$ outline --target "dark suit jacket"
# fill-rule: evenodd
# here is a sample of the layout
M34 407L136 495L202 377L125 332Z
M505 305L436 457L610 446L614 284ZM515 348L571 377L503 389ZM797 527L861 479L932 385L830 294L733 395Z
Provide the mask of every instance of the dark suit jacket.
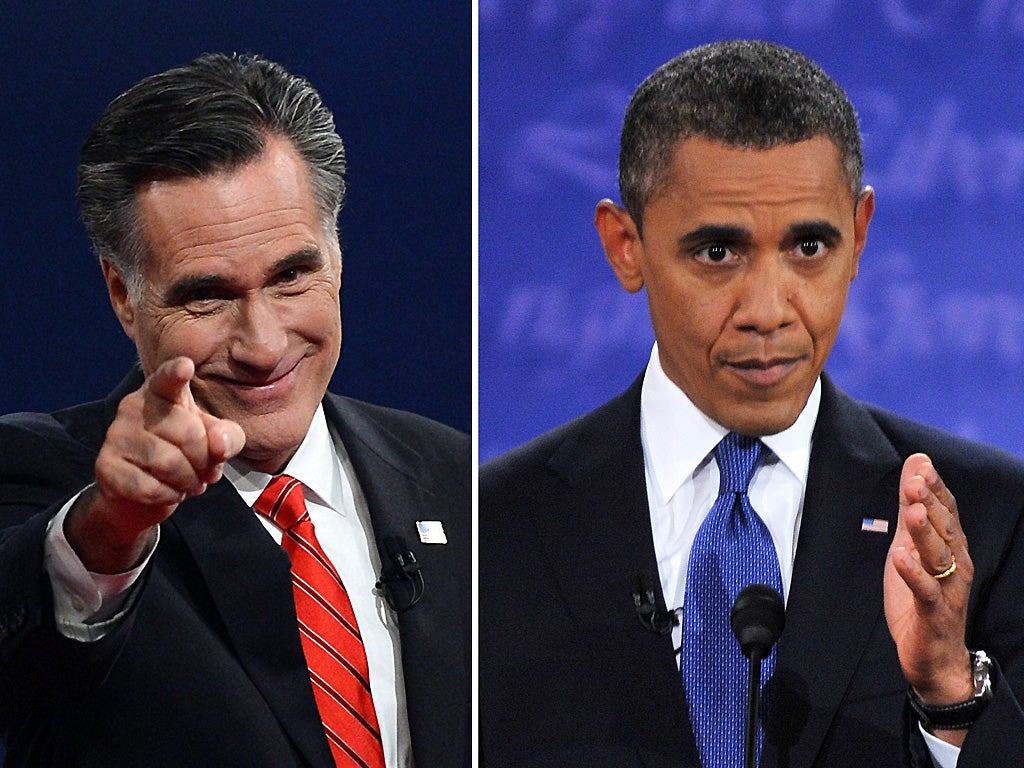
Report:
M660 608L664 609L653 545L641 447L638 380L628 391L601 408L482 467L480 475L480 746L486 768L541 766L698 766L696 751L671 639L641 627L632 598L640 583L655 591ZM928 765L917 728L903 729L906 686L883 613L882 571L897 518L899 477L903 458L916 451L927 451L957 499L976 569L969 615L968 643L989 652L1003 665L996 696L970 733L958 766L1024 766L1024 716L1011 691L1024 689L1024 464L1006 455L852 401L824 378L793 577L772 691L762 766L785 768L864 768L897 766L905 759ZM889 519L889 535L860 531L864 516ZM915 756L904 755L906 730Z
M0 418L0 726L8 748L7 766L265 766L332 765L297 634L288 559L226 480L184 504L162 525L161 540L130 616L113 634L93 644L64 639L55 629L51 590L42 562L45 525L65 499L91 481L96 453L121 397L141 384L137 372L106 400L49 415L23 414ZM470 443L465 435L420 417L329 395L323 402L328 420L340 435L365 493L382 562L390 562L396 538L414 552L422 567L426 591L421 601L398 618L414 758L420 768L466 768L470 763ZM415 520L442 520L449 544L420 545Z

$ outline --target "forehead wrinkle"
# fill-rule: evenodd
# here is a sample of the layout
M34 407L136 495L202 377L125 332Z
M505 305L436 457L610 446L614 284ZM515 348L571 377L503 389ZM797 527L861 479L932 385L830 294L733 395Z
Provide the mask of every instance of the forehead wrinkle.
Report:
M310 231L302 222L289 217L285 223L270 222L263 226L240 232L229 224L214 223L198 224L172 232L165 232L169 253L181 255L188 259L228 256L227 251L239 248L261 248L288 240L297 242L289 255L305 250L318 250L314 231ZM224 229L228 232L227 237L218 237L217 229ZM244 219L251 221L267 215L258 214ZM284 217L287 211L279 211Z
M767 149L734 147L701 137L692 137L678 142L651 196L652 202L655 196L684 194L702 196L709 184L717 186L717 193L726 193L728 184L736 184L743 188L738 191L742 199L747 199L749 187L755 185L759 190L793 199L794 183L803 190L802 195L819 195L824 190L827 196L851 197L835 146L826 139L817 138ZM815 147L824 146L827 161L821 164L799 152L804 147ZM723 153L731 160L710 170L707 155ZM780 158L791 155L789 172L783 173L775 161L768 162L772 158Z

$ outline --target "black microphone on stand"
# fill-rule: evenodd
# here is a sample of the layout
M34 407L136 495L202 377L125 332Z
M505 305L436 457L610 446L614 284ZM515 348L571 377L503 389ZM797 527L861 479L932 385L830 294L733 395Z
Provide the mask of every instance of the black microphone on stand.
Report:
M783 630L785 621L785 610L782 598L773 587L763 584L751 584L742 590L736 598L731 613L731 626L744 654L750 661L747 713L744 756L744 768L756 768L758 715L760 703L761 661L768 656Z

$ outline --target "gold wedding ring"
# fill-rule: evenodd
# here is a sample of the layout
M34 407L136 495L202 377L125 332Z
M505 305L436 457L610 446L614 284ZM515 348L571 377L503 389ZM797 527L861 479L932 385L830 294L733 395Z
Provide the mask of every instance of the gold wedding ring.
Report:
M936 580L941 580L946 578L956 572L957 566L955 555L951 552L951 564L945 570L940 573L933 575Z

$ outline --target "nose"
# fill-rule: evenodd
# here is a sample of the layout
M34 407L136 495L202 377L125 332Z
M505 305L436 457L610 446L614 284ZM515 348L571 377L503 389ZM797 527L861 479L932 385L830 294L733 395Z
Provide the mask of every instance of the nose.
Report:
M755 258L740 278L740 285L733 320L737 327L763 335L770 334L788 325L796 319L796 311L793 301L799 283L786 264L783 255L771 254Z
M239 303L237 325L230 344L230 353L232 360L250 369L268 371L274 369L284 356L287 345L287 331L272 301L260 294L247 298Z

